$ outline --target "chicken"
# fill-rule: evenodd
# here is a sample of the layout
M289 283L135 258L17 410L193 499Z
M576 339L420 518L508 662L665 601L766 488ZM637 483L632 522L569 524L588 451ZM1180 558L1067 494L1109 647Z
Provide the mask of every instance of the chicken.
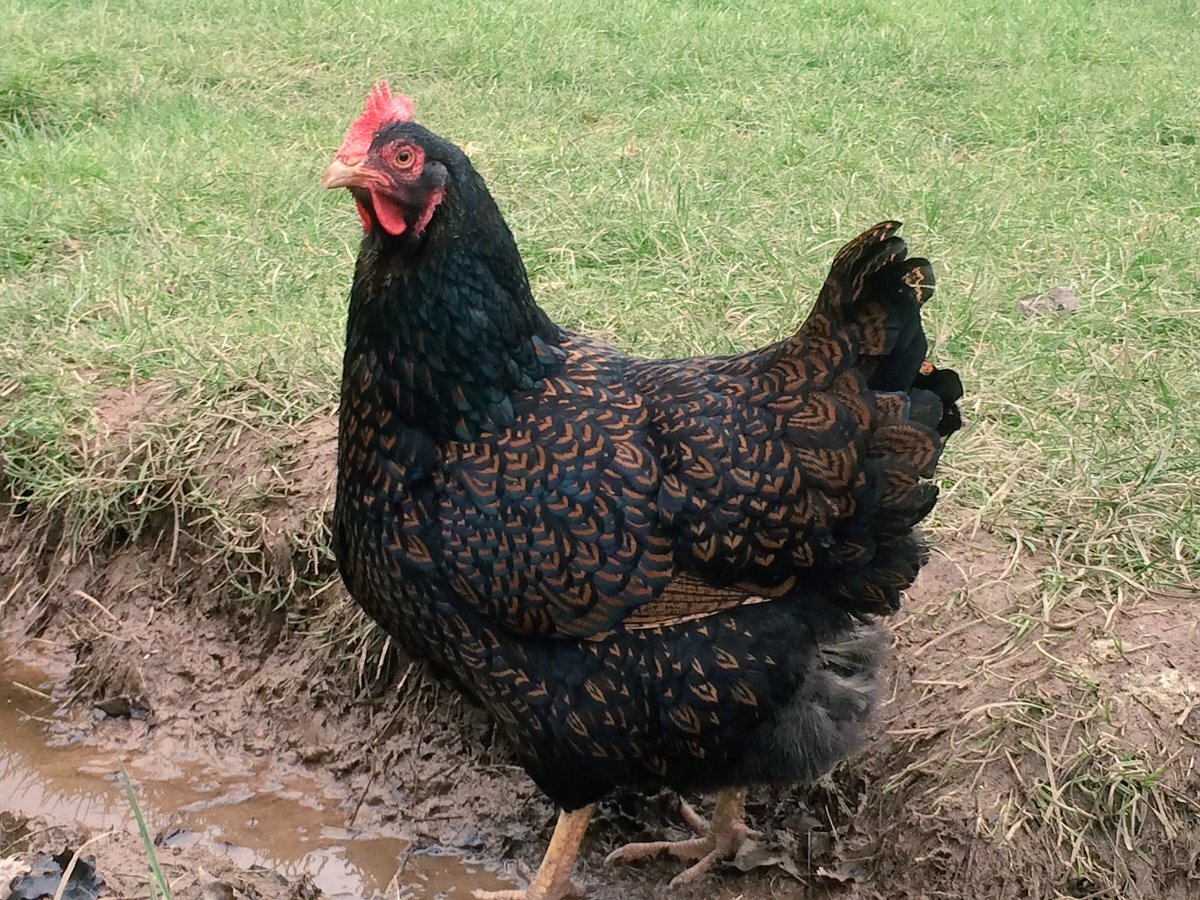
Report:
M557 900L575 890L569 875L594 804L619 785L719 791L712 824L683 808L697 839L627 846L610 858L627 861L664 851L695 864L676 880L692 880L735 852L748 833L742 814L746 786L814 780L854 750L876 704L888 637L880 619L895 610L927 553L916 526L933 509L938 489L930 482L947 434L958 427L959 377L928 365L920 309L933 290L933 271L924 259L908 259L895 221L874 226L839 252L811 313L795 336L735 357L643 360L555 325L534 301L518 247L480 176L460 149L412 121L412 103L378 84L321 180L324 187L350 190L364 230L350 297L341 396L334 547L350 595L410 654L436 663L493 716L529 775L562 811L544 860L528 890L476 895L523 900Z

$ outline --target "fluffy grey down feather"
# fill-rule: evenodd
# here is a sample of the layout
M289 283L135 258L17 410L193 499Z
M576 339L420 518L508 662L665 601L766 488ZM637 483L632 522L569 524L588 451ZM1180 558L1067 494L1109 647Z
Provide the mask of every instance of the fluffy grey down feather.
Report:
M759 731L750 750L739 763L737 780L751 783L812 782L860 747L865 728L878 704L881 692L882 670L890 649L890 636L887 628L879 623L859 626L840 639L822 644L791 703Z

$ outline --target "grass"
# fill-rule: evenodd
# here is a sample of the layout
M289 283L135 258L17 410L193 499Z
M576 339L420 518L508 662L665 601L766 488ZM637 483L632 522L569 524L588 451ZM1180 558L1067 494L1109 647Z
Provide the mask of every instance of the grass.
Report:
M160 866L154 846L154 842L141 811L133 785L123 765L120 770L129 803L134 816L151 874L148 884L148 893L151 900L171 900L172 896L169 883Z
M969 427L945 458L937 536L992 531L1037 565L1041 579L1007 611L1011 640L1021 642L1081 603L1099 609L1110 634L1116 612L1150 592L1200 590L1200 265L1194 243L1200 219L1200 70L1193 39L1200 16L1193 2L1031 2L663 3L634 0L446 4L275 2L244 5L3 0L0 62L0 475L17 505L65 533L80 552L143 534L212 525L239 602L289 603L297 577L275 577L261 565L257 507L283 490L273 482L231 504L204 468L241 435L306 421L333 409L357 219L345 195L319 191L317 178L372 81L383 75L416 99L419 120L470 148L518 236L539 298L557 320L649 355L730 351L774 340L798 322L836 246L878 219L901 218L913 248L936 261L940 294L928 311L937 360L962 371ZM1083 749L1051 765L1088 809L1111 803L1118 833L1144 821L1157 767ZM131 435L117 455L96 450L96 409L108 392L155 383L155 426ZM1026 319L1015 311L1019 297L1063 285L1080 296L1079 312ZM1021 797L1028 811L1068 796L1032 779ZM308 579L328 577L328 557L310 540Z
M942 292L932 314L939 355L965 371L972 430L950 459L950 490L985 523L1062 558L1068 570L1111 568L1149 584L1191 584L1200 547L1195 458L1200 332L1195 293L1200 274L1191 243L1200 208L1195 181L1198 66L1185 36L1196 20L1190 4L1157 4L1141 18L1118 5L964 4L953 11L866 1L822 12L819 4L777 10L710 4L699 10L633 3L540 7L475 4L455 16L415 3L401 15L387 6L294 3L202 16L171 4L9 4L0 75L0 247L4 468L19 493L41 502L106 503L80 481L75 449L101 386L155 380L201 389L208 403L245 399L253 419L303 420L333 403L344 298L356 234L345 197L319 191L315 180L371 79L384 74L416 96L421 119L473 149L521 240L539 295L557 319L648 354L729 351L769 340L794 325L837 243L883 216L903 217L915 246L938 261ZM1083 299L1078 315L1027 320L1013 313L1017 297L1067 284Z

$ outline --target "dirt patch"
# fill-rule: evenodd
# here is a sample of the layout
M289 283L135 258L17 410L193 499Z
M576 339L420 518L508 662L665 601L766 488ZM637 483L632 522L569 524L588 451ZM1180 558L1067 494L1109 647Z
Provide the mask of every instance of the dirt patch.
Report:
M890 697L873 740L864 752L817 786L751 794L749 817L768 837L717 877L690 890L667 892L671 862L609 870L601 857L624 841L682 835L672 795L615 797L604 806L585 843L578 873L594 898L743 896L930 897L1191 897L1199 877L1196 742L1200 736L1199 661L1191 597L1055 591L1057 607L1045 608L1040 561L1017 558L1009 545L979 534L971 539L943 540L893 625L897 644ZM8 641L22 659L53 670L58 699L70 711L55 718L61 739L167 767L219 759L227 769L308 777L315 793L336 797L345 828L403 841L408 859L446 853L492 865L510 878L538 862L555 813L499 744L487 719L420 666L403 658L359 614L338 583L326 541L334 471L331 418L271 432L238 427L195 457L176 514L104 548L28 540L29 516L0 520L0 598ZM428 880L401 874L391 895L424 897ZM136 426L121 443L138 447Z
M165 384L150 381L129 388L119 387L109 387L102 390L97 399L94 413L96 445L106 451L118 452L122 449L127 449L131 438L139 434L147 425L160 419L165 405L169 402L170 390Z
M989 538L943 545L923 574L896 626L899 646L893 699L884 712L884 729L859 764L879 779L874 788L888 823L879 834L879 847L898 851L894 863L901 871L920 858L932 885L952 881L987 886L986 896L1051 896L1189 897L1196 890L1200 781L1196 773L1196 684L1183 673L1200 671L1200 646L1189 609L1196 597L1145 596L1112 602L1084 593L1053 609L1042 609L1038 560L1020 560Z

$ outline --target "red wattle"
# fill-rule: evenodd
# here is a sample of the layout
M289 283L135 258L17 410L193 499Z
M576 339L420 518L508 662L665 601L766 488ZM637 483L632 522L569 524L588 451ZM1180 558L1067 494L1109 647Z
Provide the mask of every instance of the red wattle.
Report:
M393 236L398 236L404 232L407 227L402 208L393 199L378 191L372 190L370 193L375 216L383 228Z

